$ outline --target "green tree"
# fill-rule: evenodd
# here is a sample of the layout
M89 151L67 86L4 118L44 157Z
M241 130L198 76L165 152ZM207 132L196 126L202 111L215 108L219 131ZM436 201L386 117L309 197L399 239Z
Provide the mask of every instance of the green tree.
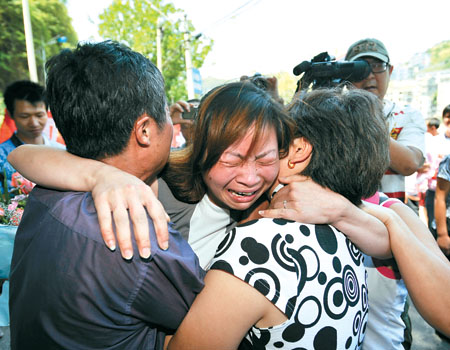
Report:
M448 69L450 68L450 40L446 40L448 41L443 41L433 47L427 51L430 55L430 65L427 69L427 71L436 71Z
M162 72L166 85L166 94L171 102L187 98L187 92L185 87L186 75L184 52L184 21L181 10L176 9L172 3L162 4L162 0L153 0L149 1L143 0L114 0L112 4L100 15L99 34L103 37L123 43L146 56L155 64L157 60L156 39L158 17L162 28L161 50L162 54ZM191 38L190 42L193 68L200 68L212 46L212 40L205 39L199 38ZM187 20L187 29L188 33L194 33L195 29L192 22Z
M32 27L33 37L38 75L40 83L44 84L44 76L43 63L44 55L47 59L51 56L57 53L63 47L74 46L77 42L77 36L73 28L65 5L66 1L60 0L29 0L29 5ZM3 91L6 86L13 81L21 79L29 79L29 75L24 30L22 4L22 0L0 0L0 21L2 24L2 29L0 32L0 89ZM56 44L56 36L66 36L67 42L61 45Z

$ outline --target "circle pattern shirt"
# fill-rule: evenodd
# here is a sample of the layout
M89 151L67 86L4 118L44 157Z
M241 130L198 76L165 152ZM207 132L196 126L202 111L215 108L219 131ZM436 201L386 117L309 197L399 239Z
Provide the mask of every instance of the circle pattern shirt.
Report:
M344 349L360 349L364 337L368 314L368 296L363 254L340 232L330 225L314 225L292 222L282 219L260 219L238 226L228 233L219 246L210 268L222 270L233 275L257 289L261 293L286 315L288 320L281 324L266 328L252 327L241 345L242 348L263 349L309 349L313 350Z

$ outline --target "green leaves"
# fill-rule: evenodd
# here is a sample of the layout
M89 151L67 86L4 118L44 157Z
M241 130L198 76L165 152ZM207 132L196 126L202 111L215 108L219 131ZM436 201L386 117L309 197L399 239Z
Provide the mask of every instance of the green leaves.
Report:
M77 36L73 28L65 5L65 1L59 0L29 0L29 4L37 68L40 83L44 84L44 76L43 63L44 55L47 59L57 53L64 47L68 47L76 45L77 41ZM16 80L29 78L23 20L22 4L22 0L0 0L0 21L3 25L0 31L0 89L3 91L8 84ZM67 42L61 46L57 45L56 40L50 40L58 35L67 37ZM45 55L42 53L45 47Z
M162 72L166 85L166 93L171 103L180 99L187 100L187 92L185 87L186 73L184 53L184 23L183 13L174 7L172 3L162 4L161 0L148 1L144 0L115 0L100 16L99 33L103 38L115 40L123 43L146 56L156 65L157 61L157 54L156 41L158 17L162 34L161 42L162 60ZM193 68L200 68L212 46L212 40L203 38L193 39L192 36L197 34L192 23L187 21L188 30L191 37L190 43Z
M447 40L440 43L431 48L428 52L430 53L431 58L430 67L426 69L429 71L445 70L450 68L450 40Z

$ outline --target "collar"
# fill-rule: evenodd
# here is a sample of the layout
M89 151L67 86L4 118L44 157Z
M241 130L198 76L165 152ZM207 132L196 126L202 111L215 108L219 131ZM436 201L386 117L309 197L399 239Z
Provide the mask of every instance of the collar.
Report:
M395 104L394 102L387 100L383 100L383 111L386 118L386 119L390 117L392 115L396 105Z
M26 143L24 142L17 136L17 132L14 132L10 139L12 143L13 143L16 148ZM50 146L50 140L44 135L46 134L42 134L43 139L44 141L44 145L48 146L49 144Z

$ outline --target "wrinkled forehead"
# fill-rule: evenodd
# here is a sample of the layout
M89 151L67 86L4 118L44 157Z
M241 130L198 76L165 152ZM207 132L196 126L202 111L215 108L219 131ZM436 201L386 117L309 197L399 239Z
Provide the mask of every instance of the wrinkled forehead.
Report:
M266 125L258 129L253 124L242 137L238 139L227 148L222 155L229 154L239 155L241 158L246 159L250 157L257 157L262 154L271 151L275 151L278 155L278 143L277 134L274 127L270 125Z

